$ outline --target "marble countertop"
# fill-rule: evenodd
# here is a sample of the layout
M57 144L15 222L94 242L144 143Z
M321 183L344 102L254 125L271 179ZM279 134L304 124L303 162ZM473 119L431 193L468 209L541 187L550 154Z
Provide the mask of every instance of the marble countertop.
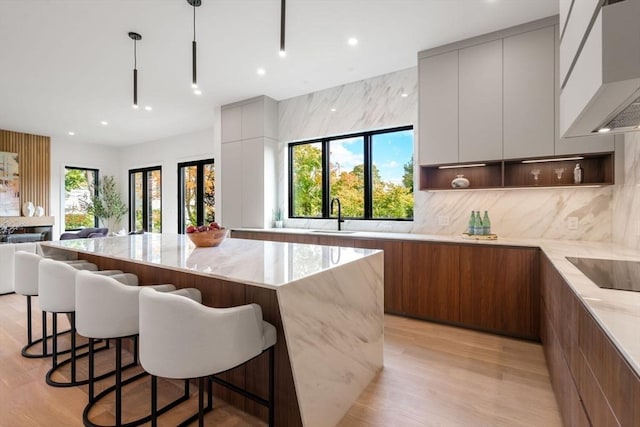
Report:
M496 240L480 240L464 238L460 235L439 235L408 233L388 232L351 231L345 230L341 231L333 230L291 228L277 228L263 229L241 228L235 228L231 231L261 232L283 234L293 234L314 236L327 236L366 239L383 239L413 241L424 241L444 243L456 243L479 244L505 246L528 247L538 248L540 239L527 239L499 238Z
M297 280L315 275L324 271L359 260L380 251L368 249L349 248L226 238L220 246L209 248L196 248L186 235L146 233L142 235L119 236L115 237L41 242L42 248L63 248L83 253L94 254L182 271L188 271L198 274L272 289L276 289Z
M383 239L394 239L408 241L424 241L442 243L497 245L540 248L571 287L606 333L636 372L640 376L640 292L606 289L600 288L565 258L567 257L580 257L640 261L640 251L611 243L534 239L500 238L494 241L480 241L463 239L460 235L432 235L405 233L359 232L336 234L327 229L327 234L306 229L238 229L245 231L321 235L337 235L345 237Z

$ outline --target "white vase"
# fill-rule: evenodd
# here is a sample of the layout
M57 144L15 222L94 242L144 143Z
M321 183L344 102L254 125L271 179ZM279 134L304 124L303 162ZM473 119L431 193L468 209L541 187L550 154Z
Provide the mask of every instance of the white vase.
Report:
M470 184L470 181L461 174L459 175L458 175L452 180L451 184L452 188L468 188Z
M35 211L35 207L32 202L28 201L23 204L22 208L22 212L23 216L27 216L30 217L34 215Z
M44 216L44 208L40 206L37 206L35 209L35 213L34 211L35 216L41 217Z

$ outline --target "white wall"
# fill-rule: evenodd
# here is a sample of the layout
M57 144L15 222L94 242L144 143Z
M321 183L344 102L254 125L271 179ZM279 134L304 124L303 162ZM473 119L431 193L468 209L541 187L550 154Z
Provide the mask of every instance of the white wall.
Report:
M98 169L100 177L113 174L117 180L120 173L118 147L107 146L82 142L68 143L51 138L51 180L50 197L51 203L50 212L55 218L55 224L53 228L52 239L56 241L64 230L64 178L66 166Z
M219 182L220 136L219 124L209 129L202 131L170 137L159 140L124 147L119 149L118 161L120 167L119 178L122 194L128 198L128 171L132 169L157 166L162 166L162 232L177 233L178 211L177 201L178 187L178 179L177 164L183 162L213 158L215 162L216 172L216 182ZM218 108L212 118L213 123L220 123L220 112ZM217 183L216 188L216 200L220 199L219 189L222 187ZM123 222L122 227L128 230L128 218Z

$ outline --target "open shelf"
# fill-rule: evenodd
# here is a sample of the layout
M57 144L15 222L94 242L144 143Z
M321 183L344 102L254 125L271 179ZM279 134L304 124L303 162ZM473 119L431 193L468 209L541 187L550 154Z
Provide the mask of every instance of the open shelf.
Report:
M420 166L420 190L462 190L458 188L452 188L451 181L458 175L464 175L471 183L467 189L556 187L605 185L612 185L614 181L614 163L613 152L571 156L544 157L532 159L518 159L486 162L482 162L484 166L467 166L472 164L436 165ZM574 168L578 162L582 168L583 181L579 184L574 183Z

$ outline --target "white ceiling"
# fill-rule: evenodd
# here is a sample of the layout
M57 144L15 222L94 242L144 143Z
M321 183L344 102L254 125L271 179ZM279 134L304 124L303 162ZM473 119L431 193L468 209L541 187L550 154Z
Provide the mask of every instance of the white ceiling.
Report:
M558 13L558 0L287 0L286 58L279 58L280 0L204 0L197 10L198 82L204 94L195 96L191 88L192 9L185 0L0 0L0 128L55 137L60 140L118 145L127 145L212 127L214 107L263 94L279 100L415 66L418 51L552 15ZM133 41L126 35L130 31L140 32L143 38L138 44L139 104L153 106L152 112L132 109ZM349 37L358 37L359 43L355 48L346 44ZM259 66L266 69L265 76L257 76ZM100 125L101 120L109 121L108 126Z

